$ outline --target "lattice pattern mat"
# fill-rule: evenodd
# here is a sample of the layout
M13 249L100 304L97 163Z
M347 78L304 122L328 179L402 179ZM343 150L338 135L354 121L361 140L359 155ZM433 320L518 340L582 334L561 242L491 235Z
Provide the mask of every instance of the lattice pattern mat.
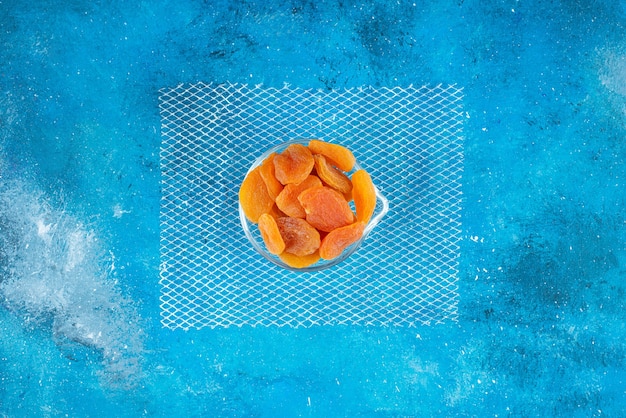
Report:
M456 320L458 300L457 280L461 218L461 183L463 164L462 89L455 86L392 88L358 88L333 91L309 90L291 87L273 88L235 84L201 84L181 85L159 91L162 126L161 164L162 184L160 254L161 314L162 326L173 329L240 326L300 326L353 324L377 326L430 324ZM390 211L356 253L340 265L318 273L297 273L276 268L253 250L240 227L237 209L237 190L250 164L268 147L295 138L318 138L347 145L371 174L377 186L390 202Z

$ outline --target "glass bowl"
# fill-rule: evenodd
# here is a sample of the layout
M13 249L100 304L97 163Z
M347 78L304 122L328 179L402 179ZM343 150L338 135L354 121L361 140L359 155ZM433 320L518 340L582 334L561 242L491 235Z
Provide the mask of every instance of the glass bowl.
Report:
M360 239L346 248L338 257L330 260L321 259L316 263L306 267L300 268L295 268L284 263L279 257L268 252L258 228L257 224L250 222L245 215L240 203L239 205L239 215L242 227L246 236L256 251L265 258L276 265L289 270L301 272L314 272L323 270L329 268L338 264L350 257L358 248L389 210L388 200L380 193L379 189L375 186L377 200L375 210ZM262 164L265 159L272 153L280 153L290 145L298 143L307 146L310 139L297 139L279 144L269 149L257 158L251 166L246 174L246 176L254 169ZM353 170L347 173L350 178L354 172L363 168L356 160ZM350 202L351 208L354 210L353 202Z

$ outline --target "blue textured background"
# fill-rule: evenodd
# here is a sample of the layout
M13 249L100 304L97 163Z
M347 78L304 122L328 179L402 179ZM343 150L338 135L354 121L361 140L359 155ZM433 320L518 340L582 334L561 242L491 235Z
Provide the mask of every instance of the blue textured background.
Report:
M505 1L393 2L270 1L52 2L0 1L0 141L5 166L3 181L17 172L96 230L107 249L115 254L120 286L138 307L146 332L140 383L132 389L111 388L96 375L101 363L93 349L71 356L59 347L49 324L24 325L25 313L0 307L0 414L8 416L346 416L357 417L438 416L623 416L626 406L625 326L626 228L624 181L626 174L626 1ZM243 83L328 89L367 85L384 86L456 83L465 88L466 128L460 318L458 324L410 329L396 328L327 327L306 329L241 328L184 333L160 329L158 305L159 122L158 88L195 81ZM113 207L124 208L116 217Z

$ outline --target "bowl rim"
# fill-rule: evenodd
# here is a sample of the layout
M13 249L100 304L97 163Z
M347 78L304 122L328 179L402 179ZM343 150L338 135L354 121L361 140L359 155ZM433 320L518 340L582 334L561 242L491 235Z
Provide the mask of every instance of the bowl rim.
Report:
M325 270L334 266L344 261L357 251L368 235L384 217L389 212L389 201L380 191L376 185L374 185L375 193L377 201L380 202L380 210L375 212L370 220L367 224L360 239L346 248L339 256L331 260L325 260L321 259L315 263L309 266L301 268L297 268L290 266L281 260L279 257L268 252L263 243L258 241L252 234L250 227L256 224L247 220L239 199L238 202L238 208L241 225L248 240L256 251L266 259L279 267L296 272L315 272ZM271 147L258 156L250 166L245 175L244 178L248 176L250 172L260 165L271 153L283 150L293 144L297 144L308 145L309 141L316 138L297 138L289 141L282 142ZM350 172L351 173L363 168L357 160L353 168Z

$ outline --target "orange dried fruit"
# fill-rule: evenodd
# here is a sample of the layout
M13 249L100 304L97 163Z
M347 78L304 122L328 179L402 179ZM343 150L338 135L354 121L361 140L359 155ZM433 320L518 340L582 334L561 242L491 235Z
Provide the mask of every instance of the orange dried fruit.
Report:
M305 180L307 176L311 173L314 163L313 157L309 149L305 146L301 144L291 144L281 153L274 156L273 160L275 171L275 175L279 182L284 185L293 183L297 184Z
M269 194L274 201L278 195L282 190L283 186L278 180L275 175L275 169L273 159L276 153L272 153L264 160L260 167L260 174L262 178L266 185Z
M340 192L345 195L350 193L352 189L352 184L350 180L343 172L332 166L322 154L314 154L315 168L317 174L324 184Z
M357 170L352 176L352 182L353 186L352 195L354 201L357 220L367 223L371 218L374 212L376 204L376 193L374 185L370 176L365 170Z
M348 193L344 193L344 196L345 200L349 202L353 200L352 193L352 188Z
M285 244L285 252L293 254L297 256L304 256L309 255L318 250L321 242L319 232L304 219L289 217L283 217L276 220L277 225Z
M343 195L334 189L324 186L308 188L297 197L299 201L306 213L306 221L315 228L321 231L329 232L337 228L345 226L352 223L354 219L353 213Z
M318 250L313 253L308 255L302 256L297 256L293 254L284 252L278 256L284 263L294 268L304 268L316 263L316 262L320 260L320 256Z
M352 170L356 161L355 157L351 151L345 147L340 145L314 139L309 142L308 147L313 154L319 154L323 155L330 160L331 164L346 172L348 172Z
M260 216L258 220L258 227L267 249L271 254L280 255L285 249L285 244L275 219L269 214L265 213Z
M355 222L355 223L335 229L327 234L321 242L319 250L320 257L327 260L333 259L339 256L344 250L346 248L357 241L362 237L366 224L362 222Z
M286 184L283 189L276 199L276 204L280 210L288 216L299 218L305 218L306 216L304 209L298 201L298 197L301 192L311 187L322 186L322 182L317 176L309 175L304 181L298 184Z
M267 213L273 217L274 219L278 219L276 218L287 216L287 215L282 212L277 206L278 205L274 204L271 209Z
M256 223L261 215L270 211L275 202L269 194L266 186L260 174L260 167L255 167L246 177L242 183L239 190L239 201L245 215L251 222Z
M328 260L336 258L349 247L363 237L364 231L376 208L377 198L376 189L369 174L360 169L352 174L356 162L353 153L343 146L314 139L306 146L300 143L290 144L283 152L270 154L246 176L239 190L239 200L242 211L250 222L258 224L259 231L268 253L276 255L287 265L293 268L304 268L314 264L321 259Z

